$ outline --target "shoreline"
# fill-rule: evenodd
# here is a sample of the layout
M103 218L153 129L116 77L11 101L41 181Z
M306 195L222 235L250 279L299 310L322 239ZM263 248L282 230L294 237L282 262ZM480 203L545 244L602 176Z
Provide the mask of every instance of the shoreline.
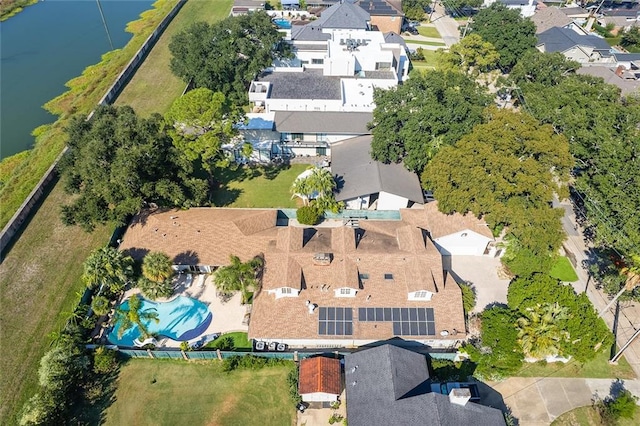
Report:
M27 7L36 4L41 0L18 0L10 4L10 6L7 10L3 10L0 16L0 22L5 21L14 16L15 16L21 12Z

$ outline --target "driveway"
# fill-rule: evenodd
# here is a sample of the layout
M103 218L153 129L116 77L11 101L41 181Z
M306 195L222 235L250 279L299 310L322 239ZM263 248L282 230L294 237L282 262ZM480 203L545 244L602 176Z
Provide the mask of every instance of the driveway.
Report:
M539 426L548 425L559 416L564 413L578 407L591 405L593 396L597 395L601 398L608 397L620 387L613 379L545 378L523 378L513 377L498 383L491 383L492 388L497 392L489 393L489 398L482 401L484 405L488 405L504 409L504 404L508 407L520 426ZM636 380L622 381L622 386L630 391L636 396L640 396L640 381Z
M435 26L440 34L446 45L450 46L457 43L460 39L460 33L458 27L458 22L449 16L445 14L444 7L440 4L436 4L434 13L432 14L431 21Z
M476 305L473 312L480 312L490 305L507 303L507 291L510 280L497 274L501 264L500 259L486 256L443 256L443 261L446 269L450 270L450 275L458 282L471 282L476 292Z

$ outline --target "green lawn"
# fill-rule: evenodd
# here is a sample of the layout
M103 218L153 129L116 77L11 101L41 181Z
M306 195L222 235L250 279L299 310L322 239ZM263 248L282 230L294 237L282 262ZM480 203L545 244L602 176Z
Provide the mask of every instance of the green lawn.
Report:
M517 372L512 375L516 377L565 377L588 378L616 378L629 379L636 378L633 370L624 357L621 358L617 366L608 364L608 351L601 351L595 359L584 364L573 361L571 361L566 364L560 363L527 363Z
M409 39L405 39L405 42L408 44L428 45L431 46L439 46L446 47L445 43L426 41Z
M4 350L0 360L0 401L0 424L13 424L15 415L25 401L37 388L37 371L40 359L50 344L48 336L52 331L60 329L64 322L59 312L71 312L80 300L77 294L85 290L80 278L82 271L82 264L90 251L107 243L112 227L99 227L91 234L85 232L78 227L65 227L59 220L60 206L70 200L62 190L62 185L58 184L46 198L14 246L0 265L0 304L2 310L0 329Z
M563 257L558 257L551 269L549 275L560 280L564 282L573 282L578 281L578 277L571 263L567 257L561 256Z
M233 340L234 350L243 351L252 349L252 345L248 338L248 334L245 332L233 332L229 333L225 333L219 338L212 342L209 343L204 347L209 348L218 349L223 339L229 337Z
M421 26L417 27L419 34L425 37L437 38L441 38L441 37L439 33L435 27L432 27Z
M598 413L593 407L589 406L580 407L563 414L552 422L551 426L599 426L603 424ZM640 409L636 409L635 415L633 419L620 419L616 424L619 426L632 426L640 424Z
M233 2L232 0L211 0L207 1L188 1L169 25L148 56L116 101L116 105L131 105L135 111L143 116L148 116L152 113L157 112L163 114L167 111L173 101L181 95L186 85L182 80L172 74L169 67L171 54L168 47L172 37L194 22L203 21L214 23L228 16Z
M287 426L295 424L295 408L288 394L287 375L291 367L285 366L266 367L259 370L238 370L228 373L222 372L220 361L196 362L132 359L123 366L120 373L113 403L105 412L105 425L227 425L277 425Z
M213 202L215 206L222 206L236 208L297 208L297 199L291 199L290 187L297 176L310 166L305 164L295 164L282 168L242 167L235 170L226 169L221 171L217 178L220 182L228 182L213 194Z
M421 69L432 69L436 67L438 63L438 55L436 51L426 50L427 49L422 49L423 54L425 59L421 61L412 60L411 63L414 68Z

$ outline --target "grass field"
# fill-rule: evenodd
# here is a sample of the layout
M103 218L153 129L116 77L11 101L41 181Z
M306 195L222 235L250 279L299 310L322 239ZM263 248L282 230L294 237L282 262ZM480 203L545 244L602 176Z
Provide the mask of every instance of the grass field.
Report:
M564 282L574 282L578 280L578 277L572 265L567 257L561 256L563 257L558 257L551 269L549 275L560 280Z
M585 407L580 407L565 413L552 422L551 426L599 426L603 424L600 416L594 408L590 406ZM619 426L631 426L640 424L640 409L637 409L633 419L619 419L616 424Z
M441 38L441 37L439 33L435 27L432 27L421 26L417 27L419 34L425 37L437 38Z
M181 361L132 359L121 369L114 402L105 413L105 425L220 425L276 425L289 426L295 423L295 409L288 393L287 377L290 367L286 366L265 367L259 370L238 370L228 373L223 372L219 361L193 363Z
M437 46L446 47L446 44L444 43L428 41L409 39L405 39L405 42L408 44L429 45L427 46Z
M414 68L421 69L432 69L436 67L438 63L438 54L434 51L423 49L422 50L425 59L422 61L418 61L412 60L411 63Z
M14 416L26 399L35 391L37 382L37 371L40 359L50 344L48 336L52 331L60 329L65 322L59 312L72 312L79 300L77 293L85 290L80 278L83 262L91 250L107 243L112 227L99 227L91 235L76 227L65 227L59 220L60 205L69 200L62 190L62 185L56 185L44 202L0 266L0 304L2 311L0 330L4 350L0 359L0 388L3 392L0 396L0 424L13 424Z
M566 364L560 363L527 363L517 372L512 376L521 377L563 377L586 378L614 378L629 379L636 378L633 370L624 357L619 360L618 365L610 365L608 362L608 351L601 351L595 359L584 364L573 361L571 361Z
M291 199L290 187L297 176L310 166L306 164L294 164L282 169L272 168L239 168L235 171L228 169L217 177L219 181L228 182L213 194L213 205L220 207L245 208L297 208L297 199Z
M148 116L152 113L157 112L163 114L167 111L173 101L181 95L186 85L182 80L172 74L169 68L171 56L169 45L171 38L177 33L196 21L216 22L228 16L233 0L211 0L207 1L197 0L187 2L165 31L134 76L117 99L116 105L131 105L136 112L143 116Z
M252 345L248 338L248 334L245 332L233 332L229 333L225 333L219 338L212 342L209 343L204 347L216 349L220 348L220 344L224 338L229 338L233 339L234 350L244 351L252 349Z

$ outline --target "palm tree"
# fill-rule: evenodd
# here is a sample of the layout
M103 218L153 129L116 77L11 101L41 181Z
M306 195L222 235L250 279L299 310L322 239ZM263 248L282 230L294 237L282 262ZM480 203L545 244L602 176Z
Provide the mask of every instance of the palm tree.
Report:
M122 309L122 305L117 308L115 317L117 321L121 323L118 332L118 337L121 338L125 332L137 325L144 340L150 336L148 330L142 321L145 320L152 320L157 323L159 322L158 313L153 311L145 311L141 312L141 306L142 300L138 295L134 295L128 298L128 309Z
M172 261L167 254L160 252L149 252L144 258L142 266L142 272L145 278L151 281L158 282L162 282L167 280L174 275L174 271L172 268Z
M526 310L525 315L517 320L518 336L518 340L522 347L523 351L527 356L537 358L544 358L550 355L558 355L560 352L560 343L569 339L568 333L560 328L560 321L568 319L568 309L559 305L558 303L548 304L542 305L539 304Z
M304 177L297 178L293 183L291 189L293 196L299 196L303 201L304 205L308 205L311 197L315 195L316 198L325 196L330 197L336 187L336 183L330 171L327 169L313 167L307 170L311 170L311 173Z
M215 274L214 279L216 287L220 292L227 293L241 291L244 302L248 301L249 291L256 289L258 285L257 272L263 264L263 260L258 256L245 263L241 262L239 257L232 255L230 257L230 265L218 269Z
M91 308L96 315L101 316L105 315L109 312L110 308L110 300L103 296L95 296L91 304Z
M84 262L84 272L82 278L88 288L94 289L98 287L104 289L113 294L116 294L122 291L133 275L133 259L117 249L107 246L94 250Z
M138 286L145 296L150 299L155 300L161 297L170 297L173 293L173 286L171 280L167 279L163 281L156 281L150 280L145 276L140 278L138 282Z

